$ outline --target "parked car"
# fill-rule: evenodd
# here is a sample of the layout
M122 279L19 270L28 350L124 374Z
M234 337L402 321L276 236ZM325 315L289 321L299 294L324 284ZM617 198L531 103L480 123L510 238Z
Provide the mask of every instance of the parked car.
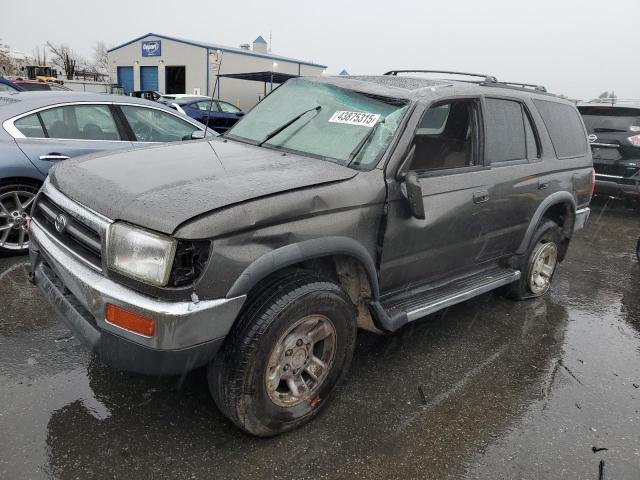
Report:
M546 294L558 263L565 257L572 235L586 223L594 180L591 155L581 117L573 104L539 89L518 87L484 76L476 83L406 77L388 76L299 78L288 81L256 106L225 135L206 141L65 161L52 171L36 201L31 226L31 258L34 281L78 337L110 364L131 371L156 374L178 374L208 364L208 380L215 403L237 426L255 435L270 436L295 428L313 418L326 403L350 364L358 327L387 335L426 315L500 287L519 300Z
M7 79L0 77L0 93L13 93L21 91L25 91L24 90L23 88Z
M219 100L212 100L206 97L184 97L170 102L166 102L166 105L177 110L182 113L203 123L208 125L219 133L223 133L233 126L245 114L242 110L227 102Z
M159 100L158 101L167 103L174 100L188 97L191 98L204 98L202 99L211 98L203 95L187 94L162 94Z
M28 241L23 227L28 217L33 199L51 167L59 161L93 152L190 139L196 131L202 133L203 125L168 108L153 102L127 97L75 92L24 92L0 97L0 159L0 255L27 253Z
M54 82L46 82L34 80L22 79L17 79L12 82L21 87L25 91L71 91L70 89L64 86Z
M138 98L141 98L152 101L158 101L162 95L160 92L149 90L142 90L140 91L134 91L129 94L130 96Z
M596 178L595 194L636 200L640 200L640 100L597 99L591 102L585 103L578 106L588 132L592 151Z

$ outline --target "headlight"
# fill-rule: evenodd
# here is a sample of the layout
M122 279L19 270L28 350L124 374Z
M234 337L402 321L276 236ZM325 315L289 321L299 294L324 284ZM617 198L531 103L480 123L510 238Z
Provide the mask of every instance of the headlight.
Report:
M107 247L107 263L108 267L125 275L156 286L165 286L168 282L176 249L176 240L170 237L152 232L120 222L116 222L109 227Z

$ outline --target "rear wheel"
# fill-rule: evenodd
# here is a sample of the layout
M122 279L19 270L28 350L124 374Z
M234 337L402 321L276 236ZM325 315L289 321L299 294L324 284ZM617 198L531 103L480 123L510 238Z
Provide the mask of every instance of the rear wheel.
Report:
M27 253L29 247L28 224L32 205L39 188L31 184L19 182L0 184L0 256L19 255Z
M559 249L562 237L559 226L551 220L547 220L540 224L533 237L527 254L523 259L521 267L521 277L519 281L509 286L509 296L518 299L532 298L541 296L548 292L551 282L559 261Z
M210 390L219 409L238 426L247 432L259 436L272 436L295 428L305 423L318 414L347 370L354 350L356 334L355 310L349 298L339 286L312 273L304 272L278 280L253 299L227 340L219 358L210 364L208 374Z

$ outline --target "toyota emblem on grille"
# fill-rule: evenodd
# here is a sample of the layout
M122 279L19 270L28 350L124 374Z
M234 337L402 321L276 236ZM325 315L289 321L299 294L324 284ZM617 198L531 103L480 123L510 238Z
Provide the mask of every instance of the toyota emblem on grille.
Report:
M598 138L595 134L590 134L588 137L589 142L591 143L595 142Z
M60 214L56 216L54 224L56 229L59 233L63 233L65 230L67 226L67 218L64 214Z

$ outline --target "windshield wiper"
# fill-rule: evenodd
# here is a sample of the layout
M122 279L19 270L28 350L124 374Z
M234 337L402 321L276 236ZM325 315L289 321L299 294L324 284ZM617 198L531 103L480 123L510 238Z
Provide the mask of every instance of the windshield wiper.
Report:
M350 153L347 161L347 165L350 165L352 162L358 155L364 146L372 136L379 125L385 122L385 118L381 118L370 130L364 137L355 147Z
M320 111L322 107L317 105L316 107L306 110L301 113L283 125L275 129L268 133L262 141L257 144L257 146L261 146L268 141L280 133L294 123L303 116L308 113L312 111Z

